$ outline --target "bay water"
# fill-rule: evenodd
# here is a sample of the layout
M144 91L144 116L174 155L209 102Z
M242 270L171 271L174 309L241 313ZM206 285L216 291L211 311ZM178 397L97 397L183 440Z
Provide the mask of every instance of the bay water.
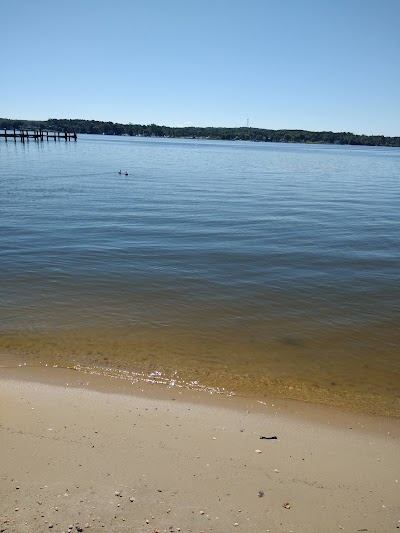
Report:
M275 396L327 403L379 414L400 414L400 148L232 142L80 135L78 141L0 142L0 365L45 364L77 367L136 380L141 379L255 397L261 400Z

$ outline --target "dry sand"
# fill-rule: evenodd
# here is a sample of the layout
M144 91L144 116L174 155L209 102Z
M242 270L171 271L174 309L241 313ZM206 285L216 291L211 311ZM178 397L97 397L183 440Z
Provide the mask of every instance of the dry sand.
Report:
M269 401L265 404L186 391L139 385L134 386L109 378L87 375L69 369L0 369L0 532L82 531L135 532L308 532L394 532L400 530L400 420L367 417L301 404ZM269 441L260 437L278 437Z

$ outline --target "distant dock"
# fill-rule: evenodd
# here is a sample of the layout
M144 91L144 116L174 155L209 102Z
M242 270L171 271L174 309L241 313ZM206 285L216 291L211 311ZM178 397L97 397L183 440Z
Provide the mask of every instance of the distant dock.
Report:
M71 133L67 132L52 131L39 129L20 129L6 130L6 128L2 134L0 131L0 138L4 138L6 142L10 139L12 139L16 142L18 138L23 142L28 141L32 139L36 141L40 141L49 140L53 139L55 141L64 139L66 141L70 141L72 140L77 141L77 136L76 132Z

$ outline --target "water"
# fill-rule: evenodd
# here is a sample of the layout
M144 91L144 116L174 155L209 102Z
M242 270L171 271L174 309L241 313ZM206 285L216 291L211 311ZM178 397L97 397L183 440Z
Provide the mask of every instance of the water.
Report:
M276 395L352 407L369 412L398 414L400 405L400 321L400 150L377 148L82 136L75 142L0 142L0 364L40 364L77 365L135 374L187 386L218 388L260 398ZM118 174L118 169L127 170L128 176Z

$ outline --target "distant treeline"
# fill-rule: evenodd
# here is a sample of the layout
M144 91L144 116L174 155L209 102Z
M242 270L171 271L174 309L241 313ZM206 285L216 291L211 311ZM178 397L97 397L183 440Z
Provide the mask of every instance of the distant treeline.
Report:
M332 132L313 132L302 130L276 130L242 127L235 128L211 127L177 127L159 126L155 124L146 125L134 124L123 124L90 120L72 119L50 119L46 121L16 120L0 118L0 129L38 128L59 131L76 132L82 134L96 134L153 137L188 138L220 140L228 140L233 141L238 140L260 142L314 143L348 145L358 145L400 147L400 137L387 137L379 135L370 136L364 135L357 135L347 132L336 133Z

